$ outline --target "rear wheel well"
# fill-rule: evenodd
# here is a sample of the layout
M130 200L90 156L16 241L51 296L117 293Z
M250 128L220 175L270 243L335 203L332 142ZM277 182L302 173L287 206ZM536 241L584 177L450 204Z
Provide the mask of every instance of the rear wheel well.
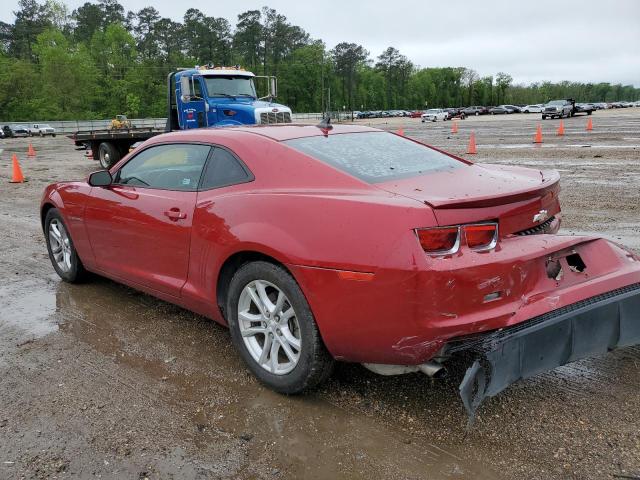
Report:
M227 297L231 280L236 271L246 264L255 261L265 261L281 267L291 274L286 266L274 258L258 252L252 251L245 251L235 253L226 260L219 271L216 288L216 298L218 306L226 320L225 310Z

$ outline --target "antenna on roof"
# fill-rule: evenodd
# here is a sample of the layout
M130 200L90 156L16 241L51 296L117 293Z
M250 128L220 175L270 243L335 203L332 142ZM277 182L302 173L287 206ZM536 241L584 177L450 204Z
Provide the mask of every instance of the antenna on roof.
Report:
M329 132L328 131L332 129L330 114L328 112L322 119L320 123L315 126L325 131L326 131L325 134Z

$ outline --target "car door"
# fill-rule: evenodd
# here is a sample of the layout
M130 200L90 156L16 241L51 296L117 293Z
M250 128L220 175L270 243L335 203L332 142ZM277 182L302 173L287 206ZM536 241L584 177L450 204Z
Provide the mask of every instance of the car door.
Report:
M166 144L149 147L136 154L113 175L114 181L109 187L93 187L85 212L85 222L96 264L99 269L128 283L138 284L166 294L178 296L186 280L189 260L189 248L193 216L200 177L211 147L199 144Z

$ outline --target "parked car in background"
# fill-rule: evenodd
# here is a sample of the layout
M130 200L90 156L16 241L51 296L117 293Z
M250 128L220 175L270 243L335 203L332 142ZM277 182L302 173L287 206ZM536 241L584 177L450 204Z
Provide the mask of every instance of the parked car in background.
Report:
M448 108L444 110L447 112L447 116L444 120L461 119L465 119L466 115L463 108Z
M613 102L610 104L611 108L626 108L630 106L628 103L629 102L619 101L615 101L617 102Z
M573 114L582 113L586 113L587 115L591 115L596 109L595 105L590 103L576 103L575 105Z
M410 112L410 118L420 118L421 116L424 112L421 110L413 110L415 111Z
M568 117L572 116L574 105L571 101L565 99L561 100L554 100L547 103L542 113L542 119L544 120L548 118L561 118Z
M531 105L527 105L525 106L520 110L524 113L542 113L544 106L545 105L539 104L533 104Z
M15 137L25 137L29 136L29 127L26 125L21 124L17 124L15 125L11 125L10 128L12 132L12 136Z
M504 105L499 105L501 106L492 107L489 111L489 113L493 115L498 114L507 114L514 113L514 111L510 106Z
M428 121L435 122L439 120L445 120L448 114L445 110L441 109L429 109L421 115L421 121L424 122Z
M504 106L513 111L510 113L521 113L522 111L520 106L514 105L504 105Z
M16 136L14 132L13 127L10 125L5 125L1 127L2 129L4 138L12 138Z
M56 137L56 132L54 128L47 124L31 124L29 127L29 133L31 136L38 135L42 137L47 135L51 135L52 137Z
M488 114L489 112L487 107L483 106L471 106L463 109L463 111L467 116L472 115L479 115Z

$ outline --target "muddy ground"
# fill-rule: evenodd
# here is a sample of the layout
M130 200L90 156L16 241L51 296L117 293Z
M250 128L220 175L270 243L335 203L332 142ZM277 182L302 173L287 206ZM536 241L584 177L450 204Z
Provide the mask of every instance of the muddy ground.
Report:
M231 346L226 329L199 316L101 278L82 285L67 285L56 277L47 257L38 216L38 205L43 186L54 181L80 178L97 167L64 137L0 140L0 223L0 473L0 478L256 478L515 479L579 479L640 478L640 347L626 348L603 357L575 363L517 384L484 404L471 430L456 392L461 372L453 372L448 379L432 382L419 373L398 377L379 377L356 365L340 365L331 380L318 391L303 397L283 397L260 386L247 372ZM422 124L418 119L362 121L393 130L402 127L405 133L461 155L473 130L479 147L473 161L555 168L562 172L563 233L597 232L640 251L640 109L595 112L593 132L585 132L585 116L565 120L565 137L554 136L559 121L540 122L539 114L472 118L459 122L459 134L450 134L451 123ZM9 184L10 157L18 153L28 184ZM544 144L536 147L531 143L538 122L544 126ZM35 158L25 156L30 140L38 152Z

